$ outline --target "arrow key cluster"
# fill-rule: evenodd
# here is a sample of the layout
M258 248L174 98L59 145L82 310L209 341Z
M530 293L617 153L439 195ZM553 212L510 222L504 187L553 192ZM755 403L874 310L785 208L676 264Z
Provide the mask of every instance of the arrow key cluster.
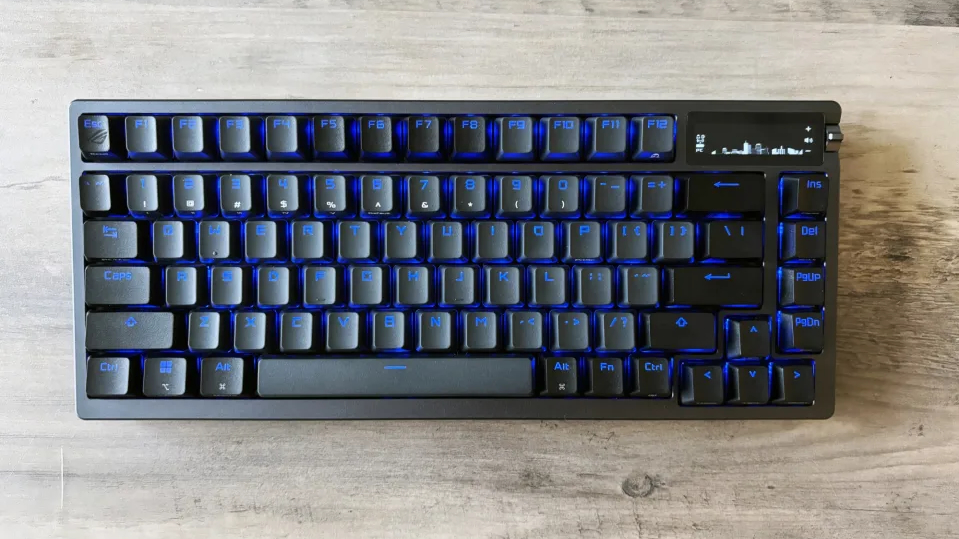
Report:
M812 405L815 399L815 386L814 365L812 361L799 361L779 362L775 361L771 363L749 363L735 362L719 363L685 362L681 368L680 404L690 406L743 405Z

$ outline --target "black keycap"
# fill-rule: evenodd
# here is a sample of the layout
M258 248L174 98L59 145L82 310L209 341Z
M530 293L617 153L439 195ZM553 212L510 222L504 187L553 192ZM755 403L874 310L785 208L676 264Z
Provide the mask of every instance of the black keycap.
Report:
M648 242L647 223L640 221L624 221L620 222L607 222L608 261L613 262L631 262L646 261L648 254Z
M251 272L247 268L232 266L213 266L210 272L210 304L215 307L233 307L246 304L249 299L248 294Z
M310 397L333 398L364 397L492 397L522 397L532 395L534 378L529 357L424 357L412 358L403 356L394 358L366 358L326 357L311 359L292 359L264 358L260 360L258 372L258 394L265 398L306 398Z
M698 267L668 268L665 275L667 292L666 302L671 305L714 306L725 306L744 307L761 305L763 297L763 268L750 268L719 266Z
M254 118L239 116L223 116L218 119L219 150L221 158L225 161L236 161L255 160L259 158L259 141L260 122L258 118Z
M412 217L428 217L439 216L443 213L442 202L442 191L440 178L436 176L408 176L406 180L407 188L407 198L406 213Z
M808 365L774 365L773 404L811 405L815 399L815 384L813 366Z
M360 266L349 266L349 302L351 306L377 306L387 304L389 300L389 278L382 266L362 265Z
M722 366L713 365L704 365L684 364L683 369L680 402L684 405L721 405L725 400L725 391Z
M442 158L442 137L444 120L433 116L427 116L419 117L415 116L407 119L408 131L408 137L407 158L416 161L427 161Z
M360 211L363 216L386 216L398 214L394 191L394 180L391 176L373 175L363 175L358 180L360 192Z
M541 157L544 161L579 161L580 143L580 119L576 117L545 117L540 120L543 139Z
M305 149L306 137L305 126L301 127L298 119L294 116L267 116L266 121L266 137L265 142L267 159L273 161L301 160Z
M603 246L601 234L600 223L595 221L581 221L577 222L563 221L563 229L564 249L562 258L564 262L589 261L601 262Z
M495 120L495 132L497 137L496 156L496 161L528 161L533 158L534 152L533 120L529 117L500 117Z
M643 357L630 357L630 364L631 390L629 396L647 398L670 398L672 394L672 384L670 360L665 358Z
M627 120L621 116L612 116L610 117L589 117L586 121L587 144L586 157L587 161L620 161L625 160L627 145Z
M109 160L115 157L117 152L121 151L120 144L116 144L111 138L110 123L108 117L103 115L81 115L78 119L78 136L80 148L83 158L89 161Z
M729 359L748 358L764 358L770 354L770 327L767 318L760 319L727 319L726 324L726 355Z
M426 266L396 266L395 269L394 304L406 306L427 305L433 303L432 288L433 277L431 268Z
M341 116L313 116L313 143L314 157L321 160L341 160L348 157L347 135L350 131L347 119Z
M229 347L230 326L229 315L215 312L196 311L190 313L188 319L188 349L198 352L222 350Z
M453 344L453 313L446 311L426 311L420 310L415 313L416 319L416 350L420 352L439 352L452 350Z
M109 398L130 396L133 392L130 384L131 366L129 358L123 357L91 357L87 363L86 391L89 398Z
M200 395L204 397L234 397L242 395L244 384L244 363L241 358L233 357L209 357L201 359L201 374Z
M153 398L180 397L186 395L189 369L186 358L180 357L150 357L145 359L144 366L142 391L144 396Z
M199 297L199 282L197 276L197 270L193 267L172 266L165 268L165 304L172 307L191 306L196 305Z
M643 348L647 350L670 350L696 352L713 352L716 348L716 322L714 314L702 313L657 312L643 314L645 336Z
M89 312L86 317L86 349L91 350L152 350L173 348L175 343L174 328L174 314L167 312Z
M544 351L544 322L542 313L534 311L508 311L506 315L506 350L510 352L521 351Z
M233 225L227 221L201 221L199 236L199 258L205 262L234 258L239 254L238 249L239 236L238 231L233 230Z
M659 277L658 268L651 266L629 266L619 266L618 295L617 304L621 307L646 307L658 305L659 297Z
M631 176L632 193L631 216L646 216L650 215L657 216L669 215L673 210L674 181L672 177L660 175L650 175L646 176Z
M341 301L339 292L342 280L342 268L328 267L307 267L304 272L303 290L304 289L303 303L308 307L340 305Z
M475 291L476 287L476 269L471 266L440 266L439 271L440 284L439 289L439 304L445 307L474 305L476 301Z
M789 216L803 214L823 214L827 211L829 188L829 180L823 175L812 174L793 176L794 175L783 176L780 181L780 188L782 192L782 215Z
M518 266L484 266L485 282L484 304L488 306L512 306L521 305L523 300L522 268Z
M339 221L337 225L338 229L338 258L340 262L357 261L368 261L375 258L373 230L374 224L364 221Z
M194 174L183 174L173 176L173 205L176 215L183 217L196 217L202 214L205 209L205 195L204 190L205 184L203 176Z
M545 389L540 393L544 396L559 397L572 396L578 393L578 367L576 358L566 357L546 357L541 362Z
M624 391L623 384L623 373L622 360L618 358L587 358L587 372L589 380L589 388L586 392L586 396L597 397L613 397L622 396Z
M208 122L201 116L173 116L172 121L172 144L174 156L180 161L199 160L208 160L215 152L211 146L212 136L212 122Z
M85 296L87 305L144 305L150 303L152 286L151 273L151 268L131 266L88 266L85 271Z
M314 214L321 218L340 218L352 214L352 180L342 175L316 175L314 179L313 187L314 193Z
M151 215L159 213L160 209L160 202L158 180L155 175L130 175L126 177L127 205L130 212L136 215Z
M452 196L451 213L454 218L484 217L488 215L487 204L487 178L483 176L451 176L452 188Z
M489 311L471 311L462 313L462 335L461 348L464 352L493 351L499 349L499 326L497 313Z
M321 221L294 221L292 225L291 251L294 261L306 261L327 260L331 258L329 246L331 242L329 225Z
M765 181L762 175L712 174L704 174L680 179L679 211L694 213L763 213L765 206Z
M277 232L277 223L274 221L248 221L244 223L245 233L245 238L244 255L247 261L252 262L277 258L279 254Z
M654 225L654 244L653 257L654 262L663 262L667 263L680 262L688 262L693 259L695 243L695 228L691 222L683 221L656 221Z
M419 223L412 221L391 221L384 224L384 262L409 261L416 261L421 259Z
M520 221L516 223L519 242L517 249L517 261L522 262L551 262L556 260L556 243L554 223L547 221Z
M326 352L351 352L361 350L366 340L366 330L365 317L356 312L349 311L325 312L326 346Z
M243 352L259 352L267 349L267 335L273 332L268 330L268 319L267 314L255 312L243 312L241 313L235 313L234 326L234 349Z
M728 259L732 260L753 259L761 259L763 254L763 222L733 221L712 221L704 224L705 233L703 255L704 259Z
M430 221L429 261L434 262L453 262L466 260L465 241L465 236L462 223L454 222Z
M392 123L389 116L363 116L359 118L360 126L359 148L360 158L366 160L383 160L392 158L394 154L394 147Z
M812 352L817 353L822 351L824 340L823 315L821 311L814 312L780 313L779 324L779 347L782 352Z
M785 261L821 259L825 257L826 238L825 234L826 223L821 221L807 221L803 222L787 222L782 224L781 253L781 259Z
M588 306L592 307L612 305L613 276L610 268L601 266L573 266L573 281L574 285L573 296L573 305L579 307Z
M300 210L299 197L300 183L298 177L293 175L279 174L272 174L267 177L266 185L267 193L267 210L270 216L275 217L287 217L295 214Z
M375 352L390 351L402 351L407 349L406 315L399 311L375 311L372 316L371 341L371 350Z
M633 160L650 161L672 161L674 153L674 120L672 116L646 116L632 119L633 144L632 153Z
M125 121L125 127L126 147L128 155L131 160L139 160L148 161L165 159L168 152L168 143L166 136L169 132L169 123L165 121L159 122L154 116L126 116ZM161 137L158 123L163 123L168 130L161 131L165 134Z
M453 125L452 156L454 160L475 160L483 158L486 152L487 139L485 118L478 116L461 116L452 118Z
M529 292L529 306L561 306L567 303L567 283L566 268L562 266L529 266L527 270L528 274Z
M550 349L554 351L584 351L589 350L589 340L590 332L589 315L583 312L555 311L550 312L551 319L550 326L550 338L551 342Z
M111 183L109 176L98 174L83 174L80 178L80 205L82 210L89 215L92 214L109 212L112 206Z
M280 333L279 344L281 352L292 353L298 353L310 351L314 348L314 318L312 314L301 312L283 312L280 316Z
M264 307L280 307L288 305L291 301L291 292L293 283L291 280L289 268L282 266L260 266L257 270L257 305Z
M595 340L596 350L600 352L630 352L635 351L636 345L635 331L636 327L636 322L632 312L614 311L600 311L595 313Z
M244 216L251 212L254 208L252 180L249 175L224 175L219 177L220 210L223 215L237 217Z
M137 225L133 221L86 221L84 225L84 252L87 259L126 259L135 258L139 255Z
M586 217L623 217L626 211L627 201L627 195L626 180L624 176L612 175L608 176L586 176Z
M825 294L825 277L823 268L782 268L780 275L780 305L785 306L820 306L824 304Z
M739 364L727 363L728 387L728 404L751 405L767 404L770 398L769 385L769 368L764 365Z
M496 216L506 218L521 218L530 217L534 214L532 178L528 176L497 176L494 180L494 191L496 195Z
M578 216L580 209L579 201L580 193L580 180L577 176L552 175L542 177L544 199L541 213L545 217L563 217Z
M498 221L477 221L472 223L474 243L473 262L494 262L509 261L511 248L510 243L510 226L508 222Z

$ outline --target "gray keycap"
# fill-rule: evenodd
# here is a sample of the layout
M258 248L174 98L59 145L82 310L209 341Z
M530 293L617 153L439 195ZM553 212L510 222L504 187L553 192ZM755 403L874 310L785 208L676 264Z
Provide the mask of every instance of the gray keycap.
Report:
M191 351L208 351L224 349L228 346L229 325L227 320L221 320L221 314L216 312L194 311L189 314L188 321L188 346Z
M173 188L174 194L173 201L174 209L177 215L188 217L198 216L205 208L204 181L203 176L194 174L188 174L184 175L176 175L173 179Z
M412 221L389 221L384 224L384 261L389 262L418 260L420 256L420 245L419 224Z
M407 349L406 334L406 315L400 311L377 311L372 314L371 343L371 350L376 351L400 351Z
M272 221L249 221L244 224L245 232L244 245L244 256L248 262L273 259L278 258L278 230L277 223Z
M245 304L247 300L248 277L246 268L227 266L218 266L212 268L210 279L210 303L216 307L232 307Z
M90 312L86 318L86 348L90 350L152 350L172 348L175 342L174 331L174 314L166 312Z
M151 289L151 268L145 267L117 266L90 266L85 269L85 297L87 305L142 305L150 303Z
M506 345L506 350L511 352L516 351L539 351L543 349L544 343L543 335L544 329L544 321L541 313L534 311L511 311L506 313L506 326L507 330Z
M95 174L83 174L80 178L80 206L83 211L88 213L106 212L110 211L112 204L110 179L107 175Z
M219 177L220 210L225 215L242 216L253 210L252 183L250 176L246 175L224 175Z
M462 341L461 346L462 350L467 352L496 350L499 346L499 332L498 313L491 311L471 311L462 313Z
M365 317L361 317L359 313L352 311L340 311L336 312L327 312L325 325L326 333L326 352L337 352L356 351L360 350L365 342Z
M258 352L267 348L267 341L269 333L268 314L255 312L239 312L235 314L234 327L234 347L237 351L250 352Z
M197 270L193 267L172 266L165 268L165 301L168 306L191 306L197 304L198 292Z
M271 307L284 306L290 303L291 285L290 269L283 266L274 266L260 266L257 270L257 305L264 307Z
M311 350L313 347L313 339L314 331L312 314L300 312L283 312L280 317L280 351L285 352L302 352Z
M227 221L200 221L199 244L199 255L201 260L205 261L222 260L231 258L234 243L232 225Z
M137 223L130 221L86 221L84 225L84 254L89 259L127 259L136 258L139 252L138 245L138 236Z
M397 266L394 270L394 288L395 292L394 301L396 305L412 306L432 303L432 268L427 266Z
M566 268L562 266L531 266L527 270L528 274L529 292L528 296L530 306L556 306L565 304L567 300L567 275Z
M327 306L336 305L341 302L339 290L342 279L342 270L336 267L328 266L310 266L304 271L303 302L306 306Z
M184 223L179 221L157 221L153 223L153 256L157 261L178 260L186 257L186 245L185 241L187 236ZM193 230L191 222L190 230Z
M416 350L423 352L437 352L450 350L453 345L453 322L452 313L447 311L432 311L420 310L415 313L416 319Z
M330 225L321 221L293 221L291 244L292 256L295 261L303 261L326 260L330 258Z
M126 178L127 200L127 206L131 213L138 214L151 214L159 211L159 197L158 180L155 175L128 175Z
M484 266L485 282L484 304L488 306L508 306L521 305L523 296L522 275L522 268L518 266Z

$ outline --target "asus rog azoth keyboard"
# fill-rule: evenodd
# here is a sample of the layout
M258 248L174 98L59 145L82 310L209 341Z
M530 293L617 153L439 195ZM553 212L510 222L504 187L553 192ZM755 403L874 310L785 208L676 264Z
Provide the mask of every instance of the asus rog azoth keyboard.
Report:
M70 106L76 394L80 418L325 419L406 418L778 419L825 418L833 414L835 388L840 105L827 101L83 101Z

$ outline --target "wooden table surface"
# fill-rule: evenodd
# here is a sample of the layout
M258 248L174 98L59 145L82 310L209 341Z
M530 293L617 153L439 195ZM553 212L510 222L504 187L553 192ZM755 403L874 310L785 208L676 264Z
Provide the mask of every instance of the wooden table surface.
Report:
M0 535L6 538L258 537L708 538L959 537L959 28L959 5L953 0L770 0L757 7L747 0L634 1L626 0L471 1L428 0L273 0L31 1L0 0L0 490ZM835 99L843 105L839 350L836 415L828 421L772 422L437 421L397 422L82 422L74 412L67 106L75 98L657 99L670 98Z

